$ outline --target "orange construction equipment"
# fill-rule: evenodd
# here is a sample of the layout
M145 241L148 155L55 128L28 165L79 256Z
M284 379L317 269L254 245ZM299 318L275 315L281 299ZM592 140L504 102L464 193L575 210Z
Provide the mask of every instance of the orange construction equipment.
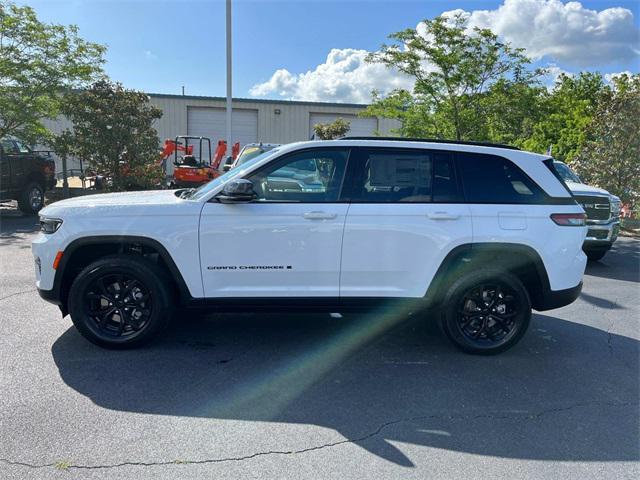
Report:
M175 140L166 140L162 153L162 160L166 169L166 161L172 153L174 157L174 167L173 178L170 183L170 187L175 188L196 187L206 183L222 174L211 162L211 142L209 138L205 137L186 136L182 135L176 137ZM198 159L193 154L194 148L194 144L189 144L190 140L199 142ZM208 156L203 158L203 147L205 143L208 147ZM178 157L178 151L186 153L181 157Z
M219 140L216 148L214 156L213 163L214 168L219 169L220 165L225 158L227 147L226 141L222 140ZM232 147L232 157L234 161L237 157L240 150L240 143L236 142Z

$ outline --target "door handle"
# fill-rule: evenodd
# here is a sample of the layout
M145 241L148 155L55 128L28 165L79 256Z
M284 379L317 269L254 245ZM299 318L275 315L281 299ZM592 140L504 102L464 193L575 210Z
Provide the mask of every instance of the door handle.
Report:
M308 220L314 220L335 219L338 215L334 213L330 213L319 211L313 211L311 212L307 212L303 214L303 217Z
M427 214L428 218L429 218L433 220L455 220L459 218L461 216L458 214L454 214L442 211L437 211L439 212L430 212Z

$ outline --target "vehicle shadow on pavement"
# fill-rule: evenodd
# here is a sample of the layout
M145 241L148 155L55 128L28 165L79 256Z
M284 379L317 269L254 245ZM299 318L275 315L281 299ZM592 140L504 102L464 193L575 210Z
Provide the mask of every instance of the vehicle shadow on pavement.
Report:
M611 252L607 253L602 260L594 262L588 262L585 273L587 275L610 279L640 283L640 242L634 239L620 238L614 245ZM636 268L628 268L628 265L634 265Z
M314 425L329 428L377 456L401 466L413 467L412 461L401 450L403 443L489 456L525 459L572 461L639 461L639 341L545 315L535 315L529 332L517 347L497 357L468 356L455 350L432 328L385 310L374 315L351 315L336 320L324 315L224 315L179 319L160 343L135 351L107 351L87 343L73 328L66 331L52 346L53 357L65 384L103 408L150 414ZM316 442L305 438L305 447Z
M40 229L38 216L29 216L18 213L8 211L0 207L0 245L6 245L19 244L21 248L30 248L30 244L25 242L24 234L30 234Z

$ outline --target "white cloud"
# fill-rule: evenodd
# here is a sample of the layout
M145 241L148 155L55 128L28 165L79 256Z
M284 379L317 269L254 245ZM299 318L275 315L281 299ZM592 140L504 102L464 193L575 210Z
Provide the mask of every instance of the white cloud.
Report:
M630 77L634 74L633 73L627 70L623 71L614 73L608 73L604 75L605 80L606 82L611 84L615 78L619 77L623 75L626 75Z
M549 62L549 72L542 82L550 88L561 73L571 73L557 66L555 61L567 66L600 68L611 62L621 63L635 60L640 54L640 31L634 23L633 14L630 10L618 7L597 11L585 8L578 2L563 3L558 0L506 0L496 10L477 10L470 12L460 9L444 12L443 16L450 17L459 14L466 16L469 28L476 26L491 29L503 40L510 42L515 47L522 47L533 60L543 59ZM370 92L375 88L383 94L397 88L411 89L413 84L410 78L379 64L369 64L364 61L368 51L345 48L331 50L323 63L305 73L292 73L284 68L278 70L265 82L254 85L249 92L254 97L276 96L294 100L368 103L371 99ZM424 25L421 21L415 29L425 37ZM422 67L429 69L429 65L425 63Z
M383 94L387 93L396 88L412 88L412 82L408 77L379 64L370 64L365 62L365 58L369 52L365 50L349 49L332 49L327 56L326 61L307 73L293 74L285 69L280 69L275 72L268 81L254 85L250 90L250 96L261 97L275 94L280 97L295 100L344 102L349 103L367 103L371 101L371 91L376 88Z
M476 26L490 29L502 38L516 46L525 48L528 55L536 59L549 57L554 60L581 67L602 65L612 62L623 62L632 60L640 54L640 30L634 25L633 14L629 9L617 7L597 11L585 8L578 2L563 3L558 0L506 0L501 6L494 10L477 10L470 12L455 10L444 13L448 16L459 12L466 16L470 27Z

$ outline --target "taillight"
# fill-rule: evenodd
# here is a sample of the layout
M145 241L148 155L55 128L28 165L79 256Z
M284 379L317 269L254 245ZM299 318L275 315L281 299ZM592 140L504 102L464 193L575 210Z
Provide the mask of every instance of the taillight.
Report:
M557 225L564 226L585 226L587 216L583 213L558 213L554 214L551 214L550 217Z

